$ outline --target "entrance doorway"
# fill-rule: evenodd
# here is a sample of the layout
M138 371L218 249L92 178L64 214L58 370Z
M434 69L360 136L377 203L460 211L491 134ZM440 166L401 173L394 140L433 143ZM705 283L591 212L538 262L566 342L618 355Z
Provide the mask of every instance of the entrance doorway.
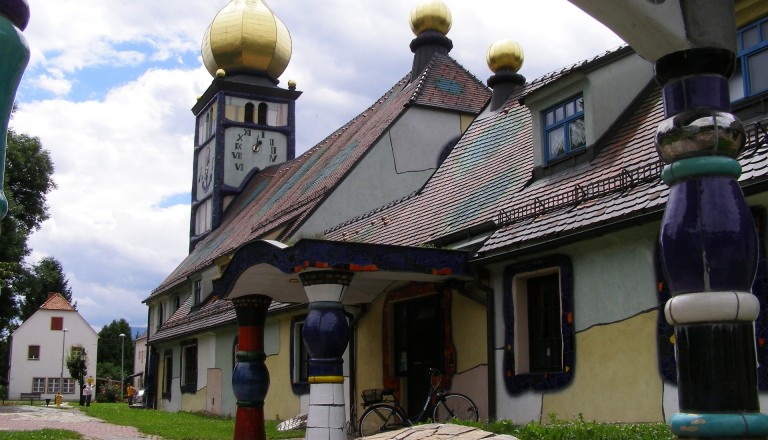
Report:
M444 332L442 295L431 295L397 303L394 311L395 341L395 369L397 376L406 378L406 409L410 415L417 414L421 409L429 390L428 377L428 368L437 368L444 372L443 351Z

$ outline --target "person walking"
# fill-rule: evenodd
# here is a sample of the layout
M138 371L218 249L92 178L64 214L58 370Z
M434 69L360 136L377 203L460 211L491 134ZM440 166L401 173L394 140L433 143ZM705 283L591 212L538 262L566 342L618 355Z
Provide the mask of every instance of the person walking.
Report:
M128 404L129 406L133 404L133 399L136 391L132 384L128 384L127 390Z
M89 407L91 402L93 391L93 386L90 382L86 383L86 384L84 388L85 404L86 407Z

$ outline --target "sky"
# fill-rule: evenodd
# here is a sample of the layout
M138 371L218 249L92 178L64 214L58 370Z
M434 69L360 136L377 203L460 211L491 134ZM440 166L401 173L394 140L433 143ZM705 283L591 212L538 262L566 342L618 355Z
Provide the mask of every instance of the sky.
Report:
M32 20L24 33L32 55L16 96L18 110L9 124L16 132L38 137L54 161L56 189L47 195L50 217L31 237L30 265L49 255L61 261L80 314L96 329L115 320L126 319L132 327L146 327L147 309L142 302L187 255L192 177L194 119L191 108L213 80L202 64L200 46L205 29L228 0L191 1L187 0L29 0ZM265 0L290 31L293 45L292 59L280 79L282 88L292 78L303 93L297 102L297 155L307 150L369 106L410 70L413 56L408 45L414 37L409 26L410 11L418 0ZM624 44L615 34L565 0L444 0L452 12L453 24L448 36L455 46L449 54L484 83L491 74L485 60L487 49L498 39L510 38L522 45L526 61L519 72L529 80Z

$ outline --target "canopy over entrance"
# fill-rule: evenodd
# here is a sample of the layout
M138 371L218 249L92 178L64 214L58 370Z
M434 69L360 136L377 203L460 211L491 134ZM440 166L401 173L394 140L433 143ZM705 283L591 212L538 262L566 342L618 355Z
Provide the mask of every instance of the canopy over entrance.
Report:
M303 239L291 247L276 241L258 240L249 242L236 251L220 279L214 281L214 294L221 298L232 299L248 295L263 295L271 297L274 301L301 303L307 302L307 296L298 276L301 272L330 269L353 272L354 276L343 298L344 303L351 304L371 302L392 283L405 281L426 282L438 282L450 279L469 279L470 275L467 263L469 256L466 252L441 249Z

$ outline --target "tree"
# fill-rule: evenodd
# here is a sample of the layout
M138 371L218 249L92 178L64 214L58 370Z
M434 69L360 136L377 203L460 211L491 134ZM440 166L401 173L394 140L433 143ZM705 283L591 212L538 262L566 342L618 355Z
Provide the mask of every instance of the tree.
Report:
M118 374L115 378L119 380L119 376L121 361L121 350L124 350L124 359L123 364L124 368L123 377L129 376L133 372L134 346L130 326L125 319L114 320L109 324L103 327L99 333L98 355L97 356L98 362L97 371L111 371L106 364L111 364L116 367ZM125 334L124 338L119 337L120 334Z
M83 397L83 389L88 371L87 370L88 360L87 351L82 347L72 346L66 358L66 365L71 378L75 378L79 385L80 394L79 394L81 403L82 405Z
M30 234L40 226L49 216L46 195L56 186L52 178L54 167L49 152L44 149L39 139L8 130L6 152L6 169L3 187L9 206L9 212L0 222L0 377L7 377L8 337L17 324L20 311L18 300L21 290L29 287L31 272L23 265L23 260L30 252L27 243Z
M31 274L28 274L26 280L18 280L17 285L19 293L23 298L20 312L22 321L27 319L47 300L49 292L56 292L60 293L76 308L77 304L72 302L72 293L60 262L52 257L45 257L32 267Z

